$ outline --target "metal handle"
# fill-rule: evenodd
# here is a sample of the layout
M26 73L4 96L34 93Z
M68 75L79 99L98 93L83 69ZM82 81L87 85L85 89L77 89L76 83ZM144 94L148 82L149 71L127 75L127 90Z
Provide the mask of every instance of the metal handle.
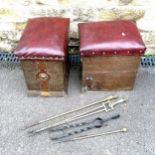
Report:
M111 134L123 132L124 133L128 131L128 130L125 126L124 128L112 131L104 132L97 134L86 135L73 138L72 139L59 141L55 143L52 144L55 144L64 142L68 142L73 141L86 139L91 138L102 136L106 135L110 135Z
M122 103L129 101L128 100L127 98L123 98L117 101L112 103L113 102L109 103L109 107L112 109L115 107L113 106L117 106L115 105Z

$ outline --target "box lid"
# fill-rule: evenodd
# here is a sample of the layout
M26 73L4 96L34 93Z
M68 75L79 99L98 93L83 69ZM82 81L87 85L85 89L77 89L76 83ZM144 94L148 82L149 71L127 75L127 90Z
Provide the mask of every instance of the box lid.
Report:
M38 59L57 60L65 60L66 54L67 40L69 24L69 19L67 18L61 18L45 17L41 17L43 18L39 18L29 19L26 27L21 38L17 47L14 53L20 59Z
M80 47L80 55L83 56L98 56L105 55L103 56L120 55L143 55L146 49L146 48L142 39L135 23L131 21L123 20L119 20L117 21L96 22L86 23L80 23L79 26Z

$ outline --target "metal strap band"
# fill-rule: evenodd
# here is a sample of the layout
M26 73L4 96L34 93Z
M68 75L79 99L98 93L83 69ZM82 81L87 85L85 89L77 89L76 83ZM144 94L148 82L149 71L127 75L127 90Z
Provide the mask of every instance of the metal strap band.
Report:
M36 64L37 64L38 72L36 76L37 79L40 83L41 96L49 96L49 82L48 84L49 79L49 75L47 73L46 69L46 65L44 61L37 61Z

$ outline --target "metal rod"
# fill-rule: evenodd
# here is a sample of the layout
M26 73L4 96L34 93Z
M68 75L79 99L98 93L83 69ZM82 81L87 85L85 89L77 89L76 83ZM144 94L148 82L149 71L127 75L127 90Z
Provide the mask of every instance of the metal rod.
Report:
M122 132L127 132L128 130L128 129L124 127L124 128L118 130L105 132L97 134L94 134L82 136L76 137L72 139L59 141L55 143L52 144L55 144L65 142L76 141L77 140L81 140L85 139L92 138L100 136L112 134Z
M72 121L73 121L86 117L99 113L105 111L105 109L101 109L87 114L86 115L82 115L74 118L69 119L69 122L67 120L67 123L71 122Z
M79 108L66 112L63 113L59 115L53 116L43 120L39 121L36 123L26 127L25 129L27 129L40 124L46 122L57 118L63 116L70 114L74 112L76 112L83 109L90 107L94 105L108 101L113 100L119 98L116 96L110 96L102 100L94 102L85 106Z
M61 125L72 122L73 121L83 118L89 116L99 113L105 111L105 109L101 109L103 110L100 110L90 113L86 115L82 116L72 119L72 118L61 121L52 125L49 125L45 127L38 129L36 129L38 130L27 132L31 135L29 136L37 134L43 131L47 130L51 128L56 127L60 125Z
M97 110L102 108L106 106L105 105L101 105L101 106L94 108L80 114L74 116L68 119L71 120L78 118L82 116L84 116L88 114L92 113ZM105 103L107 103L106 101Z
M114 107L110 105L110 102L109 105L110 109L109 110L105 108L104 109L100 109L96 111L83 115L79 115L76 117L74 116L70 118L59 122L51 125L49 125L45 127L43 127L34 131L27 132L30 133L28 134L34 135L43 131L47 130L51 128L56 127L60 125L64 125L63 124L71 122L79 119L93 115L99 113L103 111L106 111L113 110ZM128 100L126 99L121 99L113 103L111 104L114 105L125 102ZM104 105L101 107L105 107L105 103Z
M109 109L108 109L104 106L106 106L106 102L104 103L102 103L102 105L96 108L92 109L89 110L78 115L74 116L70 118L72 120L77 118L81 118L81 115L82 117L83 115L82 119L84 117L90 116L88 115L91 114L95 114L97 113L92 111L94 111L101 108L105 108L101 110L101 111L105 111L108 112L108 111L113 109L114 107L115 106L120 103L126 102L128 100L124 98L122 99L121 99L113 103L111 102L107 102L109 107L111 108ZM100 112L100 110L98 111Z
M114 107L113 106L118 104L121 103L125 102L128 100L126 99L121 99L111 104L113 105L112 107L110 102L109 105L110 108L112 108L108 110L105 108L105 104L101 106L100 107L100 108L104 108L105 109L100 109L96 111L92 110L95 112L91 112L89 113L84 115L80 115L72 117L69 119L67 119L67 122L65 121L63 124L65 124L65 123L69 123L69 122L73 121L86 117L99 113L104 111L108 112L107 111L113 110ZM59 124L55 126L62 125L62 124L61 124Z

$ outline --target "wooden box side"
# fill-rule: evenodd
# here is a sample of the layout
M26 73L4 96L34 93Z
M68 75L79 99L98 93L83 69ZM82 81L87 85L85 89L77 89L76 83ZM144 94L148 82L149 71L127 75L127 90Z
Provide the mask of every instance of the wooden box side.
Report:
M83 57L82 60L82 85L84 89L97 90L129 90L133 89L134 83L139 65L140 63L140 56L114 56L110 57Z

